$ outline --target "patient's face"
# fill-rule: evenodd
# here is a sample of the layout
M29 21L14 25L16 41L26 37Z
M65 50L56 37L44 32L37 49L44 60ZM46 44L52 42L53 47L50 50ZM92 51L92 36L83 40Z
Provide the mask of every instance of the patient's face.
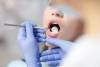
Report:
M79 35L82 31L82 26L78 19L74 17L70 16L65 15L67 16L65 16L60 14L59 13L57 10L50 7L48 7L45 9L44 16L44 22L43 20L44 24L44 27L47 28L46 31L47 38L48 36L51 37L57 38L65 40L74 41Z

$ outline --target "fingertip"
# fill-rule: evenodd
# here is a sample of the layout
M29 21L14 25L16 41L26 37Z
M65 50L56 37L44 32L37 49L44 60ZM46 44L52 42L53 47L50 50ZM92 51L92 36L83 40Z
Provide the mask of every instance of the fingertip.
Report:
M36 36L37 37L41 38L46 39L46 35L42 33L37 33Z
M35 28L37 32L41 33L45 33L45 30L42 28Z
M45 61L45 58L44 57L40 57L40 61L43 62Z
M55 67L59 65L59 60L55 60L53 61L48 61L47 64L51 67L51 66L55 66Z
M47 41L43 38L38 38L38 41L40 42L44 42Z
M48 50L44 51L43 51L41 55L44 56L49 54Z

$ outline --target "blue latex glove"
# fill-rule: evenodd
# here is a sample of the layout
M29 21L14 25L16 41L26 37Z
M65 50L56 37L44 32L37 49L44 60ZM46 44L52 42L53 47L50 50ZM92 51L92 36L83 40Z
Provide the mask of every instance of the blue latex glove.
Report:
M61 60L63 56L62 50L60 48L57 48L48 50L42 52L40 59L41 62L46 62L49 67L57 67L60 63Z
M73 43L69 41L62 40L54 38L50 38L50 37L46 39L46 42L54 46L60 47L61 48L47 50L43 52L40 59L42 62L46 62L50 67L56 67L62 62L60 62L65 54L66 54L72 45Z
M29 67L41 67L40 61L39 58L40 58L39 51L39 42L46 40L45 39L44 31L41 29L35 29L34 27L36 26L34 22L30 21L27 21L21 25L25 26L23 27L21 27L19 31L18 40L20 44L20 47L24 56L24 60L25 59L28 66Z
M63 40L55 38L48 37L47 39L46 37L46 42L50 44L51 45L56 46L62 49L63 52L67 53L70 48L74 43L70 41Z

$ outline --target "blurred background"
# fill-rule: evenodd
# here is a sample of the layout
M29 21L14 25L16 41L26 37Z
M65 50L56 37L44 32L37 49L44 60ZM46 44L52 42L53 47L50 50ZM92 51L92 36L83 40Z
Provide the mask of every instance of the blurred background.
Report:
M46 4L47 0L42 1L44 0L0 0L0 67L6 67L8 63L9 62L13 60L15 60L20 59L21 55L19 49L17 39L18 28L14 27L8 27L4 26L4 23L8 23L19 24L24 21L27 20L33 20L37 22L37 24L41 26L42 24L42 18L43 10Z
M48 4L48 0L0 0L0 67L7 67L7 64L13 60L17 60L21 58L22 57L20 51L17 40L18 29L20 28L12 27L8 27L4 26L4 23L8 23L19 24L24 21L27 20L33 20L40 26L42 26L42 17L43 11L47 4ZM98 34L100 34L100 0L55 0L59 3L63 3L67 2L83 15L83 17L85 21L85 33L89 35L90 37L95 36Z

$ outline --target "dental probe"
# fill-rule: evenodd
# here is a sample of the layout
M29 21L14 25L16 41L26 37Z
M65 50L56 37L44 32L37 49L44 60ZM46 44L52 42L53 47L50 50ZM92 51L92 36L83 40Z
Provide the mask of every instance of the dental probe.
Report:
M16 24L12 24L6 23L3 25L7 26L11 26L18 27L26 27L21 25ZM48 28L38 27L33 27L36 29L41 29L39 28L43 29L47 29ZM49 50L53 49L51 48L51 47L47 49Z
M11 26L20 27L25 27L21 25L13 24L6 23L3 25L7 26ZM39 28L45 29L47 28L39 27L33 27L38 29Z

